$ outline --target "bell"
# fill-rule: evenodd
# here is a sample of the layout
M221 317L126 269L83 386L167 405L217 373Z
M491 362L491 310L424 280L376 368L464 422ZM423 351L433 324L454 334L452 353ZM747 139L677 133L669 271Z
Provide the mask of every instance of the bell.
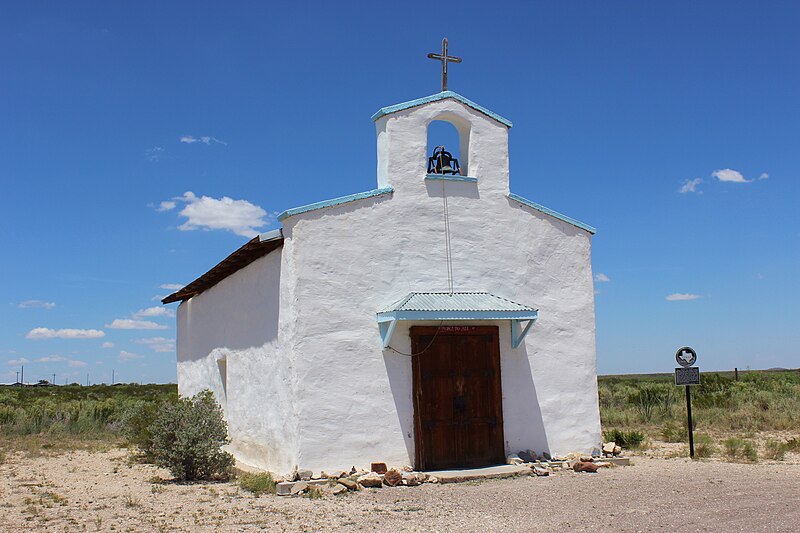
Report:
M428 174L448 174L455 175L460 174L460 167L457 158L452 157L452 154L446 151L444 146L439 146L434 149L433 155L429 158L428 165Z

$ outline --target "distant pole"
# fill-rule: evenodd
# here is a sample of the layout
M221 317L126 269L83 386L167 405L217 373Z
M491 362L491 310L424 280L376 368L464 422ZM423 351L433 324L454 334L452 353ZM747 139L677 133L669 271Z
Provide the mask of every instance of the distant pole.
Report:
M686 393L687 406L688 426L688 434L689 438L690 456L693 460L695 456L694 442L693 437L693 424L691 406L691 396L690 392L691 386L689 385L685 385Z
M56 385L56 375L54 372L53 377L52 384L55 385Z
M739 382L739 377L738 368L735 368L735 381Z
M18 371L16 371L16 383L19 383L19 378L20 372Z
M89 385L89 373L87 373L87 388Z
M112 385L114 385L115 381L114 382L115 378L115 372L113 368L112 370Z
M24 366L21 366L21 379L20 383L24 385Z

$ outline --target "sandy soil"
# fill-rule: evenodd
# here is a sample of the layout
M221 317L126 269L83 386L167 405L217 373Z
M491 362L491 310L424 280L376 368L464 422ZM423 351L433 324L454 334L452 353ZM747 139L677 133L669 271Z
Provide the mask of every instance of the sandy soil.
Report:
M692 462L682 458L668 459L642 455L634 457L635 466L602 470L596 474L560 472L548 477L529 477L458 484L372 489L314 500L302 497L253 496L229 482L187 485L152 482L169 476L167 472L149 465L129 464L126 450L90 453L81 451L46 457L27 457L19 453L7 455L0 469L0 531L311 531L315 530L458 531L800 531L800 459L795 455L782 462L735 464L713 461Z

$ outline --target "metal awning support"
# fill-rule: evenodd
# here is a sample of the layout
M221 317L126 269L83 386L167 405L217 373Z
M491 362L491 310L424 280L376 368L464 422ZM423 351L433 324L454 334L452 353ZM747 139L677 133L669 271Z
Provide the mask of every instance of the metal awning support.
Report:
M535 322L538 317L526 320L522 319L517 319L511 320L511 332L512 348L516 348L521 344L528 332ZM523 327L523 322L528 322L524 325Z
M383 350L388 347L398 321L438 321L509 320L511 324L511 335L512 347L516 348L520 345L538 317L538 310L488 293L475 292L471 293L411 293L400 301L377 314L377 320Z

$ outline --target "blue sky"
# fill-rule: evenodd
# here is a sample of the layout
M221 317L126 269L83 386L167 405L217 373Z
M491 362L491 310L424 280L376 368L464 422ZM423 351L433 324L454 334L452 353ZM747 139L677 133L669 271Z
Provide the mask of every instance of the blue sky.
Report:
M512 191L599 228L593 242L599 372L671 371L678 346L694 346L701 369L799 367L800 302L800 41L796 29L800 6L797 2L632 2L462 3L440 6L425 2L213 2L0 2L0 250L0 381L12 381L23 363L26 379L110 382L112 369L120 381L174 382L174 307L157 302L176 284L188 283L246 241L246 235L278 227L274 213L303 204L371 189L375 186L375 131L369 117L380 107L439 92L439 64L426 58L447 35L451 53L465 59L450 69L450 88L515 122L510 134Z

